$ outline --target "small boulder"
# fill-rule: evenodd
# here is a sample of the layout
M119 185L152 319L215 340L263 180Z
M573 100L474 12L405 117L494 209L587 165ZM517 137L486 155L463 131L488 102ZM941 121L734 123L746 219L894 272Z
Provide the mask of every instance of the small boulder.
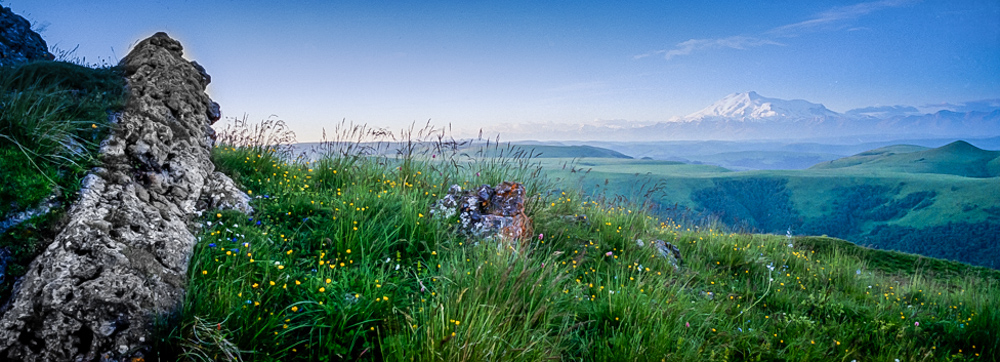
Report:
M503 182L495 187L488 185L483 185L473 190L463 191L459 185L451 185L449 193L433 205L430 212L434 217L443 218L450 218L457 213L459 218L459 231L469 236L487 238L499 238L505 240L519 240L531 234L532 230L530 218L525 214L524 202L525 198L525 189L522 184L514 182Z
M668 260L675 270L678 270L683 261L679 248L671 243L657 239L651 242L650 246L656 250L659 256ZM638 243L642 243L640 239Z

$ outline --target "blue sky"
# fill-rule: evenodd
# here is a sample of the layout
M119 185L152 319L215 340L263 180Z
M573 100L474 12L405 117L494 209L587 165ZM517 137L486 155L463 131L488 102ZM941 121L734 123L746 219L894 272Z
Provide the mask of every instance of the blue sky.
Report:
M262 119L274 114L290 123L301 141L317 141L321 129L344 120L394 128L427 121L440 126L451 124L456 130L502 132L504 124L547 123L577 124L611 120L655 122L692 113L731 93L753 90L767 97L810 100L839 112L867 106L908 105L922 107L1000 98L1000 3L995 0L929 1L771 1L767 2L697 1L594 2L588 1L256 1L252 0L128 1L2 0L2 4L31 20L50 46L68 50L92 63L104 60L115 62L137 41L162 30L183 43L186 56L204 65L213 78L208 93L222 105L224 115Z

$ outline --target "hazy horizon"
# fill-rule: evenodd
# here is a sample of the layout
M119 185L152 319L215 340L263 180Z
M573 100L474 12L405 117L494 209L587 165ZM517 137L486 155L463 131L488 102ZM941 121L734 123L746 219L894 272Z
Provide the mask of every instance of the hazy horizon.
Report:
M301 142L317 141L323 126L328 130L343 120L397 129L430 121L438 127L452 126L458 136L467 136L483 128L485 134L511 134L518 126L540 133L533 139L548 139L536 124L591 126L610 123L652 124L691 114L732 93L754 91L771 98L809 100L841 113L858 108L903 105L931 111L1000 100L1000 3L993 1L948 2L904 1L843 2L693 3L632 2L613 6L599 2L491 3L422 2L418 5L362 2L293 1L280 3L256 1L101 1L68 3L54 0L7 0L0 3L28 19L52 48L70 51L90 63L117 62L136 42L162 30L183 43L186 57L203 65L214 79L207 92L222 106L224 116L263 119L273 115L288 122Z

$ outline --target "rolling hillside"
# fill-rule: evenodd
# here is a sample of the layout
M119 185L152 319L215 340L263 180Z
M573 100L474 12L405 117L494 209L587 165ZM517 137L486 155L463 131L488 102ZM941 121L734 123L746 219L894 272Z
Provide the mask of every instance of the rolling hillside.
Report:
M873 247L905 251L1000 268L1000 248L994 235L1000 234L1000 184L995 178L1000 152L982 150L964 142L956 142L937 148L902 145L884 147L819 165L806 170L769 170L734 172L717 166L661 163L664 161L585 158L574 163L569 159L548 159L543 161L549 176L595 195L647 203L659 217L696 222L718 221L738 230L801 235L830 235Z
M538 158L601 158L624 159L631 159L632 157L619 152L604 148L585 145L575 146L559 146L537 145L525 145L518 147L529 151ZM495 157L500 153L499 152L486 152L486 157Z
M903 145L886 147L861 153L853 156L815 165L811 169L840 169L847 168L863 170L894 171L912 173L949 174L969 177L1000 177L1000 151L983 150L963 141L957 141L941 147L932 149L915 146Z

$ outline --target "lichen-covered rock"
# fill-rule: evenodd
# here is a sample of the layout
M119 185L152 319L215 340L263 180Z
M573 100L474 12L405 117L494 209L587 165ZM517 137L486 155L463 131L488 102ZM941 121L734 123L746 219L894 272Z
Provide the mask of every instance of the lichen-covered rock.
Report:
M196 240L191 231L200 207L228 207L249 212L248 197L240 193L229 178L215 171L210 159L209 125L218 117L218 106L204 93L210 79L201 67L183 59L181 44L160 32L141 42L122 60L131 94L114 133L101 145L102 165L85 178L79 201L69 209L69 223L33 263L13 297L10 309L0 317L0 360L47 361L120 361L143 357L153 316L175 310L184 296L188 264Z
M29 21L20 16L13 13L11 9L0 5L0 66L24 62L30 60L51 60L55 58L48 50L47 45L38 33L31 30Z
M495 237L507 240L521 239L528 236L532 230L531 221L525 213L525 190L523 184L512 182L503 182L494 188L488 185L483 185L474 190L463 191L459 185L451 185L449 193L435 203L431 210L433 216L443 218L450 218L457 213L459 218L459 231L474 237L488 238Z
M679 248L671 243L657 239L650 243L652 248L656 249L660 257L667 259L674 269L678 270L683 261Z

